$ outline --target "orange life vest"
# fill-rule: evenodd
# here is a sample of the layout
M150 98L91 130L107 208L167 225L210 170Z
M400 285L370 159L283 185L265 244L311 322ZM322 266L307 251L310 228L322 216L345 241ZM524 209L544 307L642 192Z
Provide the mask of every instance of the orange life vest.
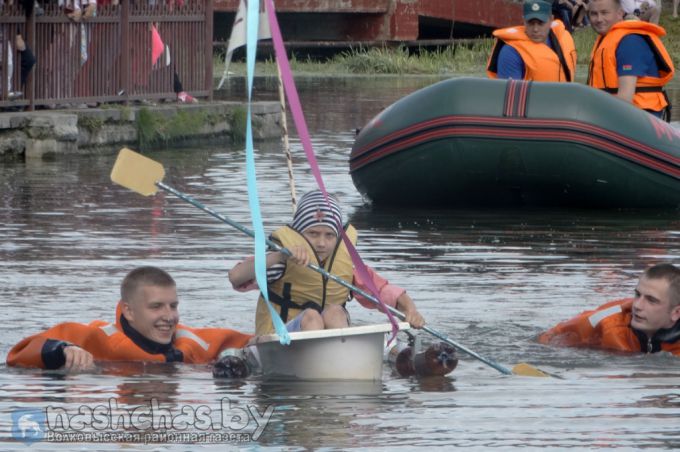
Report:
M637 78L636 91L632 103L642 109L654 111L662 111L668 104L666 97L662 89L674 76L674 66L672 60L660 38L667 33L661 26L638 20L618 22L604 35L597 38L592 50L588 81L588 85L613 93L617 93L619 87L617 70L616 51L621 40L627 35L636 34L644 37L659 64L659 77L646 76Z
M666 351L680 357L680 323L671 330L671 336L665 330L658 332L651 338L647 338L644 334L633 329L630 325L633 299L624 299L610 302L601 306L594 310L586 311L571 319L560 323L539 336L538 341L543 344L561 346L594 348L628 352L640 352L651 353L659 351Z
M50 364L43 361L44 347L56 341L62 341L78 346L91 353L96 361L153 361L164 362L169 361L170 353L147 351L124 332L120 321L120 302L117 311L117 322L113 324L98 320L85 324L70 322L59 324L41 333L25 338L11 349L7 358L7 365L15 366L46 368ZM216 328L190 328L179 324L169 350L176 361L200 364L215 360L221 351L227 348L242 348L252 336L228 329Z
M550 37L554 45L557 45L557 52L545 43L536 43L530 40L526 34L524 25L496 30L492 33L497 39L487 65L487 75L491 78L497 78L498 69L497 67L500 51L504 45L510 45L519 53L525 65L525 80L552 82L569 82L574 81L575 77L577 54L572 36L565 28L561 21L556 20L551 23Z

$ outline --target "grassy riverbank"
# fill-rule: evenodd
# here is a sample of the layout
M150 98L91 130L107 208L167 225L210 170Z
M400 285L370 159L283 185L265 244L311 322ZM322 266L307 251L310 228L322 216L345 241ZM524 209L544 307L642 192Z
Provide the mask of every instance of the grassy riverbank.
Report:
M456 74L483 74L493 42L489 37L453 46L445 47L435 51L410 51L404 47L378 48L357 48L342 52L327 60L298 59L295 55L291 60L291 67L296 74L341 75L352 74L429 74L433 75ZM676 68L680 68L680 19L673 19L670 14L670 7L665 7L660 24L666 29L667 35L662 39L674 61ZM590 51L596 36L593 30L589 27L575 31L574 38L577 50L579 65L586 66L589 60ZM276 75L276 69L273 60L258 63L256 70L259 75ZM231 63L229 70L235 74L240 75L245 74L245 63ZM219 78L224 68L222 59L216 58L215 63L215 75ZM586 69L579 68L579 78L584 77Z

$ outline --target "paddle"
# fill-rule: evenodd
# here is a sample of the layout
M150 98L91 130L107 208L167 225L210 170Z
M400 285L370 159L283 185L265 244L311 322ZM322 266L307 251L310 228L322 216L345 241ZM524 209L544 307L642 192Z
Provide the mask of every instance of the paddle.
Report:
M254 233L244 226L220 214L183 193L178 191L162 182L166 171L161 164L129 149L125 148L120 151L111 173L111 180L120 185L144 196L150 196L155 194L159 188L174 195L205 212L217 219L237 229L250 237L254 237ZM550 375L526 363L521 363L515 366L512 370L488 358L484 357L462 345L454 341L438 331L425 325L422 329L437 338L506 375L538 376L545 377ZM379 301L372 295L329 273L324 269L314 264L310 263L308 267L369 300L379 306ZM265 241L271 248L291 256L290 251L269 240ZM401 320L405 320L405 314L391 307L387 306L391 313Z

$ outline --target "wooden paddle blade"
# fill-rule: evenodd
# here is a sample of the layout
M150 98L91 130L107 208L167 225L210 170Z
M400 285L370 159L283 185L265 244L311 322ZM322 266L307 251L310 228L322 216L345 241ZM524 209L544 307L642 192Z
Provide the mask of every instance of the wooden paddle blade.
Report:
M516 375L524 376L539 377L549 377L550 375L527 363L519 363L512 368L512 373Z
M158 190L156 183L162 181L165 174L165 170L161 164L127 148L123 148L119 153L111 173L111 181L138 193L144 196L150 196L155 194Z

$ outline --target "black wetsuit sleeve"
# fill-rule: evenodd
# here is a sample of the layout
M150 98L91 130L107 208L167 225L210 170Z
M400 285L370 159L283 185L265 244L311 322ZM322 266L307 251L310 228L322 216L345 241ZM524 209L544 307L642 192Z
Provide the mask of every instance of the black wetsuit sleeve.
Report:
M68 342L57 340L49 339L44 342L41 352L41 357L46 369L57 369L63 367L65 363L64 347L70 345Z

